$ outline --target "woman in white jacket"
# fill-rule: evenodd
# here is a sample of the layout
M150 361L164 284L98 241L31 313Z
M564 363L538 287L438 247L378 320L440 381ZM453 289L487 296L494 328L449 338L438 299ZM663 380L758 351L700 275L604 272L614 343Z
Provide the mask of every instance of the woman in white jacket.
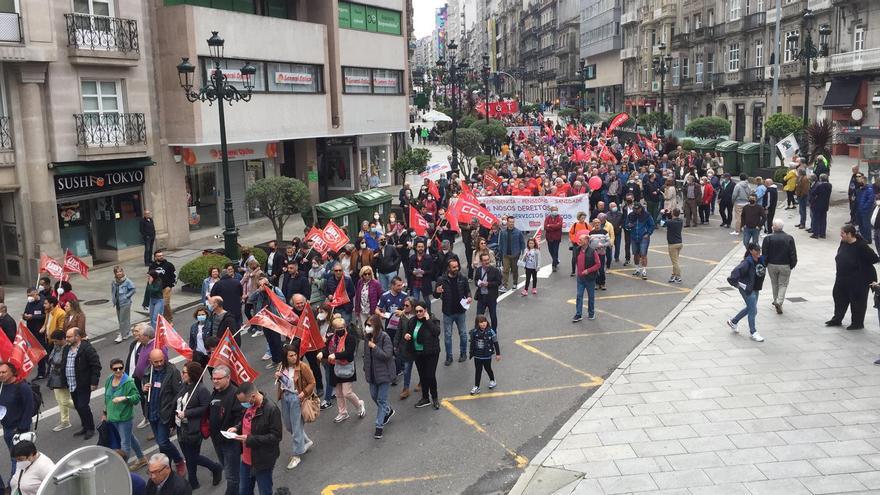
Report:
M36 495L43 480L47 478L56 465L47 455L38 452L33 442L22 440L12 446L11 456L16 459L16 470L13 475L10 483L11 493L25 495Z

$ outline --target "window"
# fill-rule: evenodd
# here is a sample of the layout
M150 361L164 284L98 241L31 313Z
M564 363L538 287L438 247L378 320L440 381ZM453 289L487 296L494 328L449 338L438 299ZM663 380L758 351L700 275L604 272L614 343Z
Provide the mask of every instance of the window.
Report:
M683 33L685 33L685 34L690 32L690 19L689 17L685 17L684 20L684 26Z
M864 26L860 25L855 27L854 32L854 36L853 51L860 51L864 50L865 42L865 31Z
M729 0L729 16L728 21L734 21L740 19L740 0Z
M728 48L728 72L735 72L739 70L739 43L731 43Z
M672 86L680 86L680 59L674 59L672 66Z
M690 72L689 65L689 59L687 58L682 58L681 62L682 72L682 76L686 78L689 77Z
M702 25L701 18L701 14L699 13L695 13L693 17L693 19L694 29L697 30L701 29Z
M695 83L703 83L703 58L702 54L697 54L695 61Z
M373 92L380 94L401 94L403 93L401 81L401 71L381 69L375 69L373 72L373 76L372 80L373 84Z
M100 16L113 16L112 3L108 0L74 0L74 12L84 14Z
M830 41L830 36L829 34L825 34L820 32L819 37L819 47L825 46L827 47Z
M714 73L714 53L708 53L707 55L707 59L706 74L710 74Z
M402 71L386 69L376 69L347 67L343 67L344 81L343 92L347 94L387 94L398 95L403 94L403 80Z
M714 10L715 9L709 9L707 13L707 23L710 27L711 26L715 25Z
M241 91L245 90L244 83L244 79L239 70L246 64L246 60L234 59L220 59L220 69L229 84ZM256 68L256 72L253 83L254 87L252 91L257 92L262 92L266 91L265 76L265 64L261 62L257 62L251 61L250 63ZM202 67L202 73L207 78L209 73L208 68L213 64L212 59L201 57ZM215 73L212 67L210 74ZM207 83L206 79L203 83Z
M323 92L322 77L322 73L321 66L301 64L271 63L267 63L268 75L268 87L271 92L316 93Z
M83 110L82 129L77 129L80 134L78 138L79 142L91 146L102 145L107 142L117 142L122 140L123 136L122 114L123 110L120 81L113 81L83 80L81 84L82 112Z
M371 93L371 80L370 69L354 68L344 68L344 93L363 93L367 94Z
M761 67L764 65L763 58L763 40L757 40L755 43L755 67Z
M796 41L789 41L789 36L795 35L799 35L799 30L792 31L786 32L782 42L784 42L786 47L783 61L786 63L796 60L799 50L799 46L800 38Z
M648 66L646 65L642 65L642 70L643 74L642 83L643 85L647 85L648 81Z
M747 16L752 13L751 8L751 0L744 0L745 2L745 15Z
M122 113L122 106L120 86L119 81L105 81L85 80L81 81L82 107L84 113L96 113L100 114L109 113Z
M401 35L401 13L398 11L390 10L348 2L341 1L338 3L339 11L339 27L358 30L388 34Z
M764 0L757 0L756 3L756 7L755 12L763 12L765 11Z

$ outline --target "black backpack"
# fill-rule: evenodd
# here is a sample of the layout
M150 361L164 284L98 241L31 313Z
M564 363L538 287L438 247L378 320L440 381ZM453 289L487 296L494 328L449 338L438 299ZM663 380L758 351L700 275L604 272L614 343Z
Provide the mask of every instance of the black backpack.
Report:
M38 426L40 414L42 407L43 403L43 399L41 389L39 384L33 382L29 382L29 387L32 394L32 399L34 407L33 410L33 415L36 416L36 422L33 431L36 431Z

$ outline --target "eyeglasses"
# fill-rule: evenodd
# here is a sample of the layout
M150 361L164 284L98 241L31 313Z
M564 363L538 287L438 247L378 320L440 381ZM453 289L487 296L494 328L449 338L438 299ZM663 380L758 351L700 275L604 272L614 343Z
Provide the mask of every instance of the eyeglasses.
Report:
M116 372L123 371L123 367L122 367L116 366L118 367L113 367L110 369L114 372Z
M416 310L416 313L425 313L425 310L420 308Z
M170 466L163 466L157 470L148 470L149 475L157 475L159 474L167 468L171 469L170 468Z
M341 272L344 270L338 269L334 269L333 272Z

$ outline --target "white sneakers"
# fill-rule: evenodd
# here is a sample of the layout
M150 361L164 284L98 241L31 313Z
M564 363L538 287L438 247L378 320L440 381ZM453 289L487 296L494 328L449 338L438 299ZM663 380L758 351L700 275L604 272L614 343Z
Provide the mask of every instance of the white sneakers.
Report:
M727 321L726 319L726 323L733 333L738 333L737 324L738 323L734 323L732 320L728 319Z
M497 385L496 381L492 380L490 380L489 385L489 389L494 389Z
M310 438L304 445L304 453L309 451L308 450L314 445L314 443Z
M287 466L287 470L292 470L300 464L301 460L302 459L298 456L291 456L290 460Z
M261 358L261 360L266 361L270 360L271 358L271 354L268 352L266 352Z
M146 419L148 418L143 418L139 424L137 426L138 429L142 429L147 427L148 425L149 427L149 421Z
M480 390L480 387L475 386L471 388L470 395L475 395L479 394Z
M734 334L738 334L737 324L729 319L725 322ZM757 332L750 335L750 339L757 342L764 342L765 339Z
M364 400L360 400L359 403L359 408L358 417L360 418L364 418L366 413Z
M751 340L758 342L764 342L765 339L758 333L756 332L750 335Z
M60 423L51 429L54 431L57 432L73 427L72 426L69 422L67 423Z

